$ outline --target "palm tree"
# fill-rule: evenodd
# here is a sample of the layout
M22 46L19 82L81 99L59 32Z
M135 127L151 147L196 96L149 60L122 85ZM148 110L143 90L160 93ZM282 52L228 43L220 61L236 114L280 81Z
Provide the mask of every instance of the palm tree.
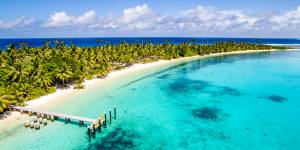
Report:
M29 75L31 68L31 66L30 65L26 65L26 63L23 63L19 61L17 62L11 66L7 66L5 67L5 71L10 78L12 82L16 82L18 83L25 82L27 78Z
M0 113L2 113L8 106L10 102L8 100L2 99L0 96Z
M60 79L62 81L63 85L65 85L65 81L70 79L72 77L73 73L71 69L69 68L71 67L64 67L56 69L55 74L56 78Z

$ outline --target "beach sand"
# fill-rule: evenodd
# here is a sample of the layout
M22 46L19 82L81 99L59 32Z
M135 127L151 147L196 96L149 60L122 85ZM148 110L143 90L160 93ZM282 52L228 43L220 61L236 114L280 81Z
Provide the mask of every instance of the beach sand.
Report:
M92 88L96 87L100 89L98 90L101 90L101 88L105 88L105 85L109 82L113 81L119 78L129 76L130 74L140 72L146 70L150 70L160 66L164 66L166 65L173 64L205 58L210 57L235 54L253 53L260 52L275 51L279 51L277 50L248 50L246 51L241 51L221 53L212 54L201 56L186 57L177 59L167 60L161 60L154 62L142 64L135 64L127 68L125 68L121 70L115 70L109 73L107 77L104 79L98 79L96 78L91 80L87 80L84 82L85 88L84 90L89 90L87 89ZM26 107L38 109L46 109L50 106L57 105L68 97L81 92L83 90L77 90L72 87L65 89L57 89L56 93L51 94L26 102ZM11 113L7 115L7 114L2 115L0 121L0 131L7 125L11 125L15 121L22 119L26 115L23 115L18 112L11 112ZM102 87L98 85L103 85Z

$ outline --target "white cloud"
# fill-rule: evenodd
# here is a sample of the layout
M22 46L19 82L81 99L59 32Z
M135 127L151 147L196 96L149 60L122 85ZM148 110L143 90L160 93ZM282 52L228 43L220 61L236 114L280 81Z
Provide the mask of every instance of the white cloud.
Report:
M169 16L162 15L158 13L154 12L145 4L129 8L124 10L122 16L116 17L111 15L98 20L98 23L92 26L93 30L101 31L101 33L106 32L110 32L109 30L119 31L120 32L129 34L133 34L137 32L142 32L156 34L164 33L169 34L188 34L192 33L201 35L203 33L212 33L231 32L234 30L235 32L248 31L252 29L252 28L258 20L258 18L247 15L243 11L233 10L228 11L226 10L218 10L214 8L209 7L199 6L194 9L185 10L177 15Z
M98 19L97 23L94 24L89 27L93 29L102 32L111 32L108 30L112 30L122 32L122 33L127 32L131 32L141 30L147 30L153 26L157 21L156 19L160 16L159 15L155 13L149 8L147 4L141 4L143 5L138 5L134 7L126 9L123 10L123 14L119 16L107 15L109 16L102 17Z
M33 25L34 21L34 19L32 18L28 18L22 17L20 18L19 18L13 21L6 21L0 20L0 29L8 29L21 28L28 27L32 25Z
M92 24L96 19L96 12L93 10L92 10L85 12L83 15L79 16L71 16L66 13L62 11L61 12L57 12L50 16L50 18L45 22L43 26L46 27L56 27L73 26L83 25Z
M300 28L300 6L297 6L299 7L295 10L292 10L282 14L276 15L275 14L272 18L271 16L270 22L273 23L272 29L275 30L293 31L298 30L299 32Z
M216 32L220 31L225 32L229 30L241 31L244 30L250 30L253 26L258 20L258 18L247 15L243 12L238 10L218 10L214 8L208 7L199 6L196 8L187 10L182 13L183 14L180 18L181 22L181 28L183 23L193 28L197 28L198 31L203 30L209 30L215 32L216 30Z
M92 11L89 11L85 13L81 16L78 16L74 21L75 24L81 24L79 25L85 24L89 24L93 23L96 19L96 12L94 10L90 10Z
M124 9L123 13L123 17L122 15L121 20L125 23L129 23L135 20L142 19L140 18L146 17L152 14L152 11L149 9L147 4L142 4L144 5L139 5L132 8Z
M277 36L277 37L294 35L298 36L300 33L300 6L294 10L281 13L275 12L264 12L257 14L250 14L247 12L240 10L222 10L211 7L200 6L185 10L178 10L178 14L167 15L161 14L152 10L146 3L129 8L123 10L121 15L117 16L111 14L104 16L97 16L94 10L87 11L80 15L67 14L66 12L62 11L54 13L46 20L36 21L32 18L27 18L23 17L12 21L0 21L0 31L11 29L19 29L32 27L32 30L37 32L42 31L59 36L72 36L76 35L95 36L134 36L138 35L147 36L260 36Z
M299 7L295 10L289 11L285 13L280 15L276 15L271 18L271 21L277 23L286 23L284 22L299 23L300 21L300 6L297 6Z

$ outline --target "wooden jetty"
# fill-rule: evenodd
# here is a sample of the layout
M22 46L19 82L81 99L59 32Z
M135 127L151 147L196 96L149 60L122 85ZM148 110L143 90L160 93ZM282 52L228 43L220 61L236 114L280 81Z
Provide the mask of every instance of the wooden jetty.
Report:
M110 108L109 113L109 118L107 121L107 115L105 111L104 116L104 118L100 117L96 119L89 118L66 114L45 111L29 108L17 106L10 106L10 109L14 110L19 111L22 113L27 113L30 115L34 114L38 116L39 117L50 117L56 119L60 118L66 120L66 122L70 122L71 120L75 121L79 121L79 125L84 125L84 123L88 123L89 125L87 126L89 138L91 137L91 134L95 134L97 128L101 133L101 126L106 127L109 119L109 123L113 122L112 121L112 112ZM114 106L113 111L113 118L116 119L116 106ZM28 128L29 125L27 121L25 126L27 126Z
M53 116L57 118L59 118L75 120L83 122L92 123L96 121L96 119L89 118L85 117L83 117L72 115L59 113L43 111L30 108L21 107L17 106L12 106L11 109L19 111L22 111L26 113L26 112L29 113L48 115Z

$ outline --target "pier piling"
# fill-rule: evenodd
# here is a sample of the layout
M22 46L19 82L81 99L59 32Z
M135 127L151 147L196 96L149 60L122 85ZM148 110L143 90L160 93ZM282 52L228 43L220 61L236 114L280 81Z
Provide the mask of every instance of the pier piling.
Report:
M37 130L41 129L40 128L40 123L34 123L34 128Z
M116 106L114 106L114 119L116 119Z
M97 133L95 131L95 124L93 122L92 127L92 134L93 134Z
M91 131L90 127L88 127L88 130L89 142L91 138Z
M84 123L83 121L79 121L79 125L81 126L85 124Z
M109 110L109 114L110 124L112 121L112 113L110 108Z
M101 131L101 122L99 120L99 126L98 127L100 133Z
M30 122L30 128L33 129L34 127L34 122Z
M107 115L105 111L104 115L104 119L103 123L104 127L106 127L107 121Z
M30 126L30 123L27 119L24 124L24 125L26 128Z
M51 121L54 121L55 120L54 116L50 116Z
M45 117L43 120L43 124L46 125L47 125L47 119Z

